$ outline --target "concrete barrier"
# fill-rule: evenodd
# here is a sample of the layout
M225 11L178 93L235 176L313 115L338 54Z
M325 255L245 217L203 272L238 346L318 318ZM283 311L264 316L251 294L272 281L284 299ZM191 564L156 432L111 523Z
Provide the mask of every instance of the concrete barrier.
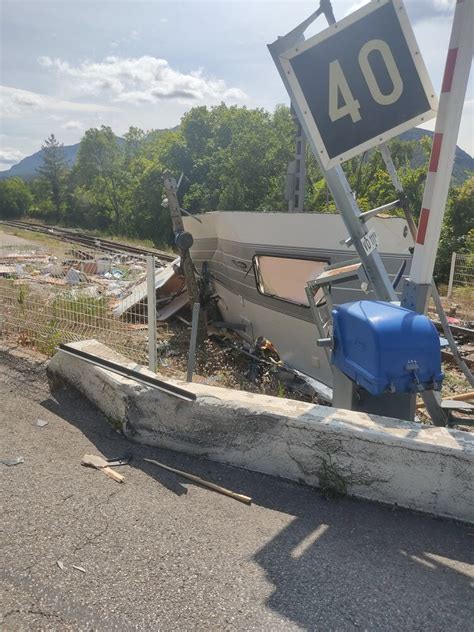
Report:
M304 483L331 491L405 507L474 523L474 434L339 409L200 384L186 384L177 380L166 380L196 393L196 401L188 402L92 365L59 350L50 362L48 372L52 388L64 381L74 386L98 407L115 427L134 441L202 456L222 462ZM74 343L75 347L150 374L146 368L137 366L95 340Z

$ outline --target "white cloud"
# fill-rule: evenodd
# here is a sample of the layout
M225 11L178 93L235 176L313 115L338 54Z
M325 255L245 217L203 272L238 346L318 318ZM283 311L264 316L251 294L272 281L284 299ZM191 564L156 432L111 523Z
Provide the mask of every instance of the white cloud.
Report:
M29 114L33 111L66 111L87 112L110 111L116 109L112 107L88 103L80 103L58 99L53 97L15 88L4 86L0 86L0 107L5 118L16 118Z
M442 11L449 11L453 9L456 3L456 0L432 0L432 5L434 6L435 10Z
M474 156L474 98L470 98L464 101L463 114L460 125L457 142L458 145L471 156ZM436 119L434 119L421 127L434 131L436 122Z
M84 125L80 122L75 120L70 120L63 124L62 127L63 128L67 130L82 130Z
M409 15L413 22L424 20L434 16L450 14L453 10L457 0L406 0L405 4ZM348 15L365 5L369 3L369 0L356 0L343 15Z
M356 2L350 6L344 14L344 17L354 12L359 9L363 6L367 4L369 0L358 0L360 1Z
M0 162L8 165L18 163L25 155L24 153L16 149L8 147L0 148Z
M206 77L202 68L188 73L182 73L172 68L166 60L149 56L144 56L137 58L122 58L115 56L110 56L99 62L86 61L74 66L58 58L40 57L37 61L44 67L56 71L62 79L70 79L68 89L77 94L99 96L107 96L116 102L123 102L135 104L146 103L173 99L185 101L218 102L222 100L238 102L248 98L241 89L227 86L223 80Z

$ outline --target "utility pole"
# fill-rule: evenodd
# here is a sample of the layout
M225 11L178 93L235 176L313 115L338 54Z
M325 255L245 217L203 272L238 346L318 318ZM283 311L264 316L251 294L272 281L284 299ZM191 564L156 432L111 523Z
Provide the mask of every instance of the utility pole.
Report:
M291 112L295 126L295 158L288 163L287 172L287 177L286 198L288 202L288 212L304 212L304 204L307 174L306 159L306 151L307 143L305 133L297 114L291 103ZM329 25L334 24L336 20L335 19L330 0L321 0L319 9L310 17L311 22L320 14L324 14Z
M306 139L300 122L292 106L291 111L295 126L295 159L288 164L287 177L287 190L288 212L304 212L304 204L306 177Z
M179 250L181 259L181 266L185 280L192 308L196 303L200 303L200 295L190 251L193 241L191 233L185 231L180 207L177 195L177 186L175 178L168 172L165 172L163 176L163 182L167 198L172 224L176 244ZM207 337L207 325L205 313L201 308L200 313L198 331L198 345Z

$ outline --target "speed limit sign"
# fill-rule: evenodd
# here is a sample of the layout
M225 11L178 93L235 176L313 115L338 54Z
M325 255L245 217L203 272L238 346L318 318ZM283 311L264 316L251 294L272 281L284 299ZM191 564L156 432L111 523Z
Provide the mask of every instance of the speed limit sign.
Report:
M287 78L292 100L304 118L302 122L312 137L324 167L329 168L341 163L419 124L427 121L436 115L437 101L403 4L401 0L374 0L367 5L320 33L279 56Z

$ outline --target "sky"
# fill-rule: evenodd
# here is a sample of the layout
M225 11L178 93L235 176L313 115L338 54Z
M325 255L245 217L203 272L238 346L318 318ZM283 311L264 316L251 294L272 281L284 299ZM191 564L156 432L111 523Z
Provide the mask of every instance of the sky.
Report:
M319 3L294 0L255 0L248 2L229 0L143 1L137 0L0 0L1 41L0 46L0 170L7 169L25 156L39 150L44 139L52 133L65 145L78 142L86 129L108 124L120 136L132 125L146 130L176 126L186 111L197 105L234 104L271 110L279 103L288 103L288 96L266 47L280 35L285 34L314 11ZM451 28L454 0L404 0L422 54L435 89L439 93ZM458 143L469 154L474 155L474 82L471 76ZM336 20L365 4L365 0L332 0ZM309 36L326 27L325 18L320 18L308 32ZM434 129L434 120L425 126Z

